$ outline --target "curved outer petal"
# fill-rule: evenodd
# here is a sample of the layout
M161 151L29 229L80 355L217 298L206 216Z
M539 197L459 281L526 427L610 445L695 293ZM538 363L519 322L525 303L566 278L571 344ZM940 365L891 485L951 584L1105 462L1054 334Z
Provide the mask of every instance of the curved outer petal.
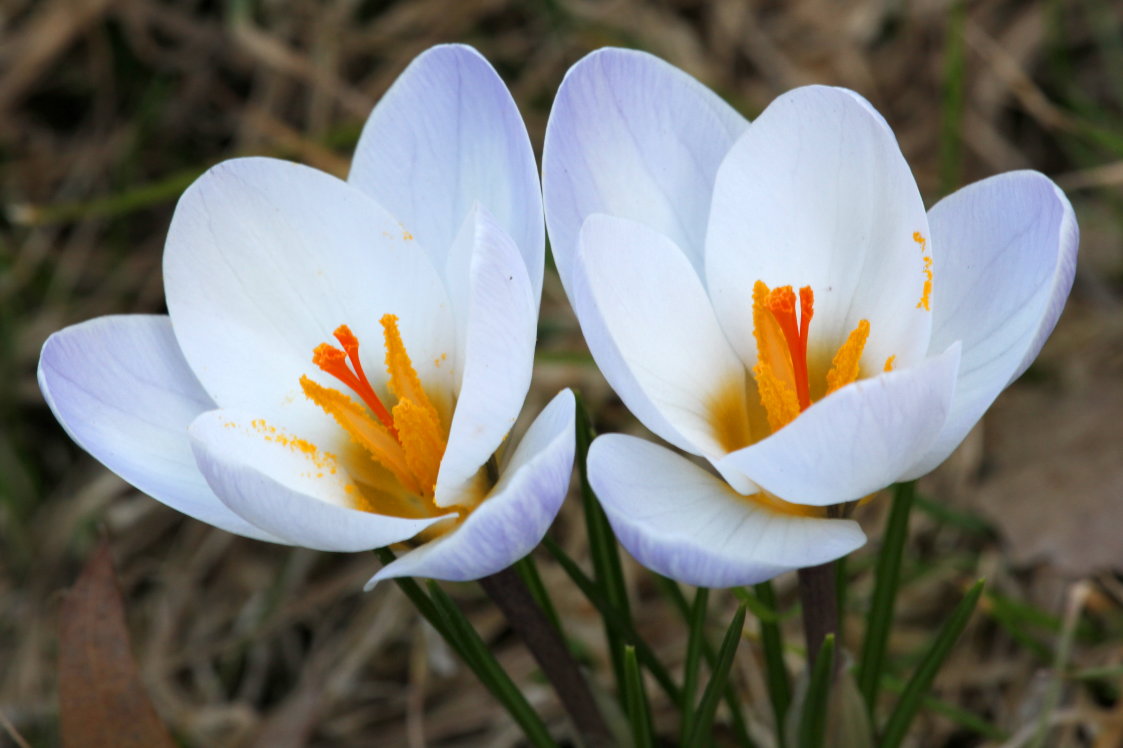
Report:
M701 282L684 255L665 236L632 220L593 214L584 224L580 238L580 253L573 278L573 301L590 349L606 378L627 406L652 432L685 451L714 459L728 452L714 426L719 407L738 414L746 413L744 369L722 333Z
M942 200L931 210L929 218L937 253L938 275L933 297L934 325L931 344L935 348L962 341L963 357L949 419L936 442L906 477L917 477L936 467L954 450L1002 390L1032 362L1055 325L1073 282L1079 236L1072 208L1065 196L1047 177L1035 172L1021 171L995 176L968 186Z
M574 398L570 390L562 390L531 425L491 493L454 531L412 551L380 570L365 586L368 590L381 580L405 576L416 576L454 581L474 580L500 571L526 555L540 542L555 517L568 490L575 449Z
M43 346L38 369L39 385L51 410L75 442L127 482L175 510L232 533L263 540L284 542L235 515L214 495L196 466L186 432L193 418L215 406L195 378L179 350L167 316L104 316L67 328L51 335Z
M346 489L349 477L330 455L294 442L291 435L258 426L262 421L241 411L215 410L200 415L189 427L190 442L199 468L214 491L229 508L250 523L286 540L290 544L318 550L351 552L371 549L406 540L444 518L409 519L380 515L352 508L352 501Z
M888 127L857 94L841 89L810 85L777 98L735 144L718 171L706 247L706 277L717 314L732 344L750 369L756 362L752 317L751 290L758 279L771 286L813 287L815 312L810 328L810 351L828 359L862 318L869 320L872 329L862 358L865 371L880 371L889 356L895 356L898 368L921 361L927 351L932 315L920 305L926 276L922 247L930 252L927 218L915 181ZM925 239L924 245L914 239L914 233Z
M859 499L896 481L932 444L946 420L952 400L960 357L960 346L954 343L946 352L915 367L891 372L850 384L814 404L788 425L760 442L726 456L723 461L740 470L767 491L787 501L807 505L829 505Z
M502 443L518 417L530 385L537 328L537 298L518 250L513 241L482 207L473 211L474 249L470 260L468 309L456 314L467 318L464 347L458 358L462 361L463 373L445 452L441 462L434 502L440 507L460 503L458 494Z
M169 232L164 261L167 300L177 339L196 376L220 407L234 407L272 417L282 414L286 424L317 443L337 432L335 423L302 394L299 379L304 373L333 388L341 385L312 364L312 352L319 343L334 342L332 331L344 323L359 337L365 370L375 388L385 394L381 315L397 313L403 341L427 390L445 412L449 411L454 364L438 366L441 355L454 353L454 332L447 298L439 275L391 216L360 191L331 176L303 166L272 159L254 158L227 161L209 170L187 190L178 203Z
M637 438L621 435L607 435L596 438L589 452L589 477L619 540L641 564L659 573L688 584L717 588L761 582L788 570L817 565L843 556L864 544L865 537L857 523L849 520L807 518L777 513L753 503L751 499L739 495L713 475L671 451Z
M715 173L725 153L749 123L707 88L682 71L647 53L610 48L588 54L569 70L558 91L548 124L543 153L543 185L552 250L563 282L570 293L579 230L589 214L602 213L634 219L669 237L688 257L701 276L703 246Z
M513 238L524 259L537 302L540 294L544 261L544 234L540 188L534 155L525 126L510 93L491 65L473 48L461 45L440 45L420 54L405 70L372 111L360 139L348 180L388 208L430 253L435 267L444 267L447 254L467 214L477 201L488 209L505 232Z

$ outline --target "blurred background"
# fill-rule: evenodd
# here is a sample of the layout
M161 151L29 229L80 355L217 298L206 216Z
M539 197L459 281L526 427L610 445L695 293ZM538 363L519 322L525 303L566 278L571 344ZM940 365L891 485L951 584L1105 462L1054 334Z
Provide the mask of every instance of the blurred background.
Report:
M1112 747L1123 738L1123 387L1123 12L1117 0L659 0L459 0L326 0L201 2L190 0L0 0L0 592L0 745L57 745L57 629L62 596L104 532L116 561L139 672L160 714L183 746L516 745L519 731L390 585L358 591L377 566L373 556L321 554L242 540L187 519L133 490L70 443L43 403L34 375L39 348L53 330L101 314L164 311L160 264L163 240L177 195L200 173L223 158L254 154L287 157L344 176L363 121L373 104L413 56L436 42L475 44L509 83L539 150L552 97L568 66L592 49L613 44L648 50L685 69L753 118L777 93L812 82L846 85L867 96L892 124L928 203L963 184L1007 169L1036 168L1057 180L1075 204L1083 240L1073 296L1039 362L1007 392L949 463L921 483L891 647L893 665L906 674L966 585L985 575L988 590L916 726L912 746L1025 745L1041 718L1056 724L1047 745ZM547 270L533 410L564 385L582 389L602 431L640 431L594 369L555 275ZM474 585L447 586L548 721L560 732L563 713L533 664ZM543 557L539 564L571 638L604 687L611 684L599 618L555 564ZM628 564L637 621L668 666L682 662L684 627L648 575ZM872 543L851 558L844 641L856 649L871 588L870 572L888 501L872 501L859 517ZM751 621L733 675L755 724L771 720ZM575 558L586 559L579 508L570 500L551 533ZM711 623L720 633L735 604L730 594L713 596ZM791 667L801 663L798 616L788 616ZM794 611L794 574L776 580L783 610Z

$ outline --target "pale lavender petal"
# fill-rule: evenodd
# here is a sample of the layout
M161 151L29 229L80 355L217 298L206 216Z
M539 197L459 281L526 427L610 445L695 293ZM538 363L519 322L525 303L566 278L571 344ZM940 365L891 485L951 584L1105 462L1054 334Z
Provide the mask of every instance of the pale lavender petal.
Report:
M380 570L365 586L368 590L381 580L395 577L414 576L454 581L473 580L496 573L529 554L540 542L554 519L568 490L575 448L574 399L570 391L564 390L555 397L529 428L490 495L453 532L411 551Z
M256 416L233 410L214 410L201 415L193 421L188 432L197 464L214 492L234 513L292 544L317 550L350 552L367 550L406 540L445 517L411 519L381 515L354 508L355 500L347 487L351 477L331 453L298 440L300 435L288 433Z
M536 301L540 295L544 260L544 232L538 171L526 128L509 91L490 64L473 48L462 45L440 45L425 51L412 62L374 108L363 130L348 181L371 195L395 215L431 255L435 267L442 267L461 225L476 202L485 207L515 243L524 258Z
M621 435L606 435L595 439L589 454L589 478L620 542L643 565L670 578L692 585L720 588L761 582L789 570L821 564L839 558L863 545L866 537L854 521L803 517L779 513L738 494L718 478L674 452L637 438Z
M959 340L963 347L962 362L948 421L935 443L907 475L916 478L937 466L955 449L1003 389L1023 372L1036 356L1057 321L1073 281L1079 236L1072 208L1065 196L1048 178L1036 172L1022 171L995 176L968 186L942 200L929 212L936 258L933 300L933 351Z
M815 403L786 426L760 442L728 455L722 461L741 471L771 494L793 503L821 506L857 500L898 480L933 443L945 423L952 400L960 357L959 344L953 344L947 351L910 368L885 373L846 386Z
M215 407L192 373L178 347L167 316L103 316L54 333L43 346L38 371L39 385L49 406L74 441L127 482L175 510L232 533L263 540L285 542L245 521L216 498L197 468L187 434L188 426L198 415Z
M687 256L701 275L703 248L715 173L729 147L749 122L694 78L652 55L633 50L606 48L587 55L570 69L560 87L549 120L543 154L543 185L551 246L563 282L569 290L579 231L589 214L600 213L634 219L669 237Z

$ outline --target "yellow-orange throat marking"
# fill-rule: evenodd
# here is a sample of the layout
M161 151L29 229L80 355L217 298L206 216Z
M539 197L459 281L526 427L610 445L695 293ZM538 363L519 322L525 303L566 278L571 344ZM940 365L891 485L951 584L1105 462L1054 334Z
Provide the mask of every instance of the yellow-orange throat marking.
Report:
M369 410L341 391L320 385L303 375L300 382L305 395L333 417L355 442L364 448L374 460L391 472L403 488L431 503L442 457L446 446L445 435L438 412L426 394L404 346L395 315L387 314L381 318L386 352L385 363L389 377L388 388L398 401L391 409L387 409L365 375L358 354L359 341L346 325L341 325L334 334L342 349L323 343L313 352L313 363L342 382L359 397Z
M757 345L758 361L753 370L762 404L766 412L770 429L774 433L792 421L812 404L807 352L810 323L814 313L814 293L808 285L799 290L799 320L796 314L796 295L791 285L771 289L759 279L753 288L753 313L754 335ZM863 351L870 332L869 320L862 319L836 352L826 376L826 395L857 380Z

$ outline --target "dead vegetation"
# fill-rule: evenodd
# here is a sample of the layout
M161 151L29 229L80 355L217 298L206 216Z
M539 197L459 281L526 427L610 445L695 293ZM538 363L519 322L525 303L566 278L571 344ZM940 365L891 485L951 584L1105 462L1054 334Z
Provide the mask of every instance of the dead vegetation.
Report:
M779 92L810 81L850 86L868 96L894 127L928 201L970 180L1008 169L1039 168L1069 190L1084 234L1074 298L1040 362L1007 394L959 454L921 487L931 502L916 515L891 655L905 665L925 643L967 583L986 575L989 593L933 692L943 704L974 714L990 732L937 708L927 710L915 730L915 746L1024 745L1044 718L1057 724L1046 745L1111 747L1123 744L1123 582L1123 476L1120 381L1123 374L1123 17L1112 0L917 0L793 0L537 0L250 1L4 0L0 9L0 457L0 742L58 743L56 663L60 598L103 531L112 539L138 668L160 715L183 745L515 745L519 732L391 585L360 593L375 564L373 557L318 554L241 540L186 519L139 494L81 453L56 424L39 395L34 374L39 345L52 330L100 314L162 311L161 248L174 200L191 179L214 162L242 153L284 156L342 175L368 109L411 58L435 42L462 41L478 46L508 81L539 146L552 96L569 63L603 44L641 47L685 68L753 117ZM534 407L563 385L584 390L604 430L637 430L586 358L579 332L555 277L547 279ZM473 585L452 585L452 591L533 702L560 733L564 723L554 696ZM599 619L558 568L543 558L540 567L570 635L606 690L610 687ZM671 667L683 656L683 626L646 574L631 567L637 620ZM859 643L872 554L867 548L852 559L846 642ZM746 646L736 675L754 721L770 720L759 664ZM576 558L584 557L579 509L570 501L552 532ZM886 502L875 502L862 521L875 543ZM723 593L712 621L721 627L733 602ZM790 608L791 579L777 587Z

